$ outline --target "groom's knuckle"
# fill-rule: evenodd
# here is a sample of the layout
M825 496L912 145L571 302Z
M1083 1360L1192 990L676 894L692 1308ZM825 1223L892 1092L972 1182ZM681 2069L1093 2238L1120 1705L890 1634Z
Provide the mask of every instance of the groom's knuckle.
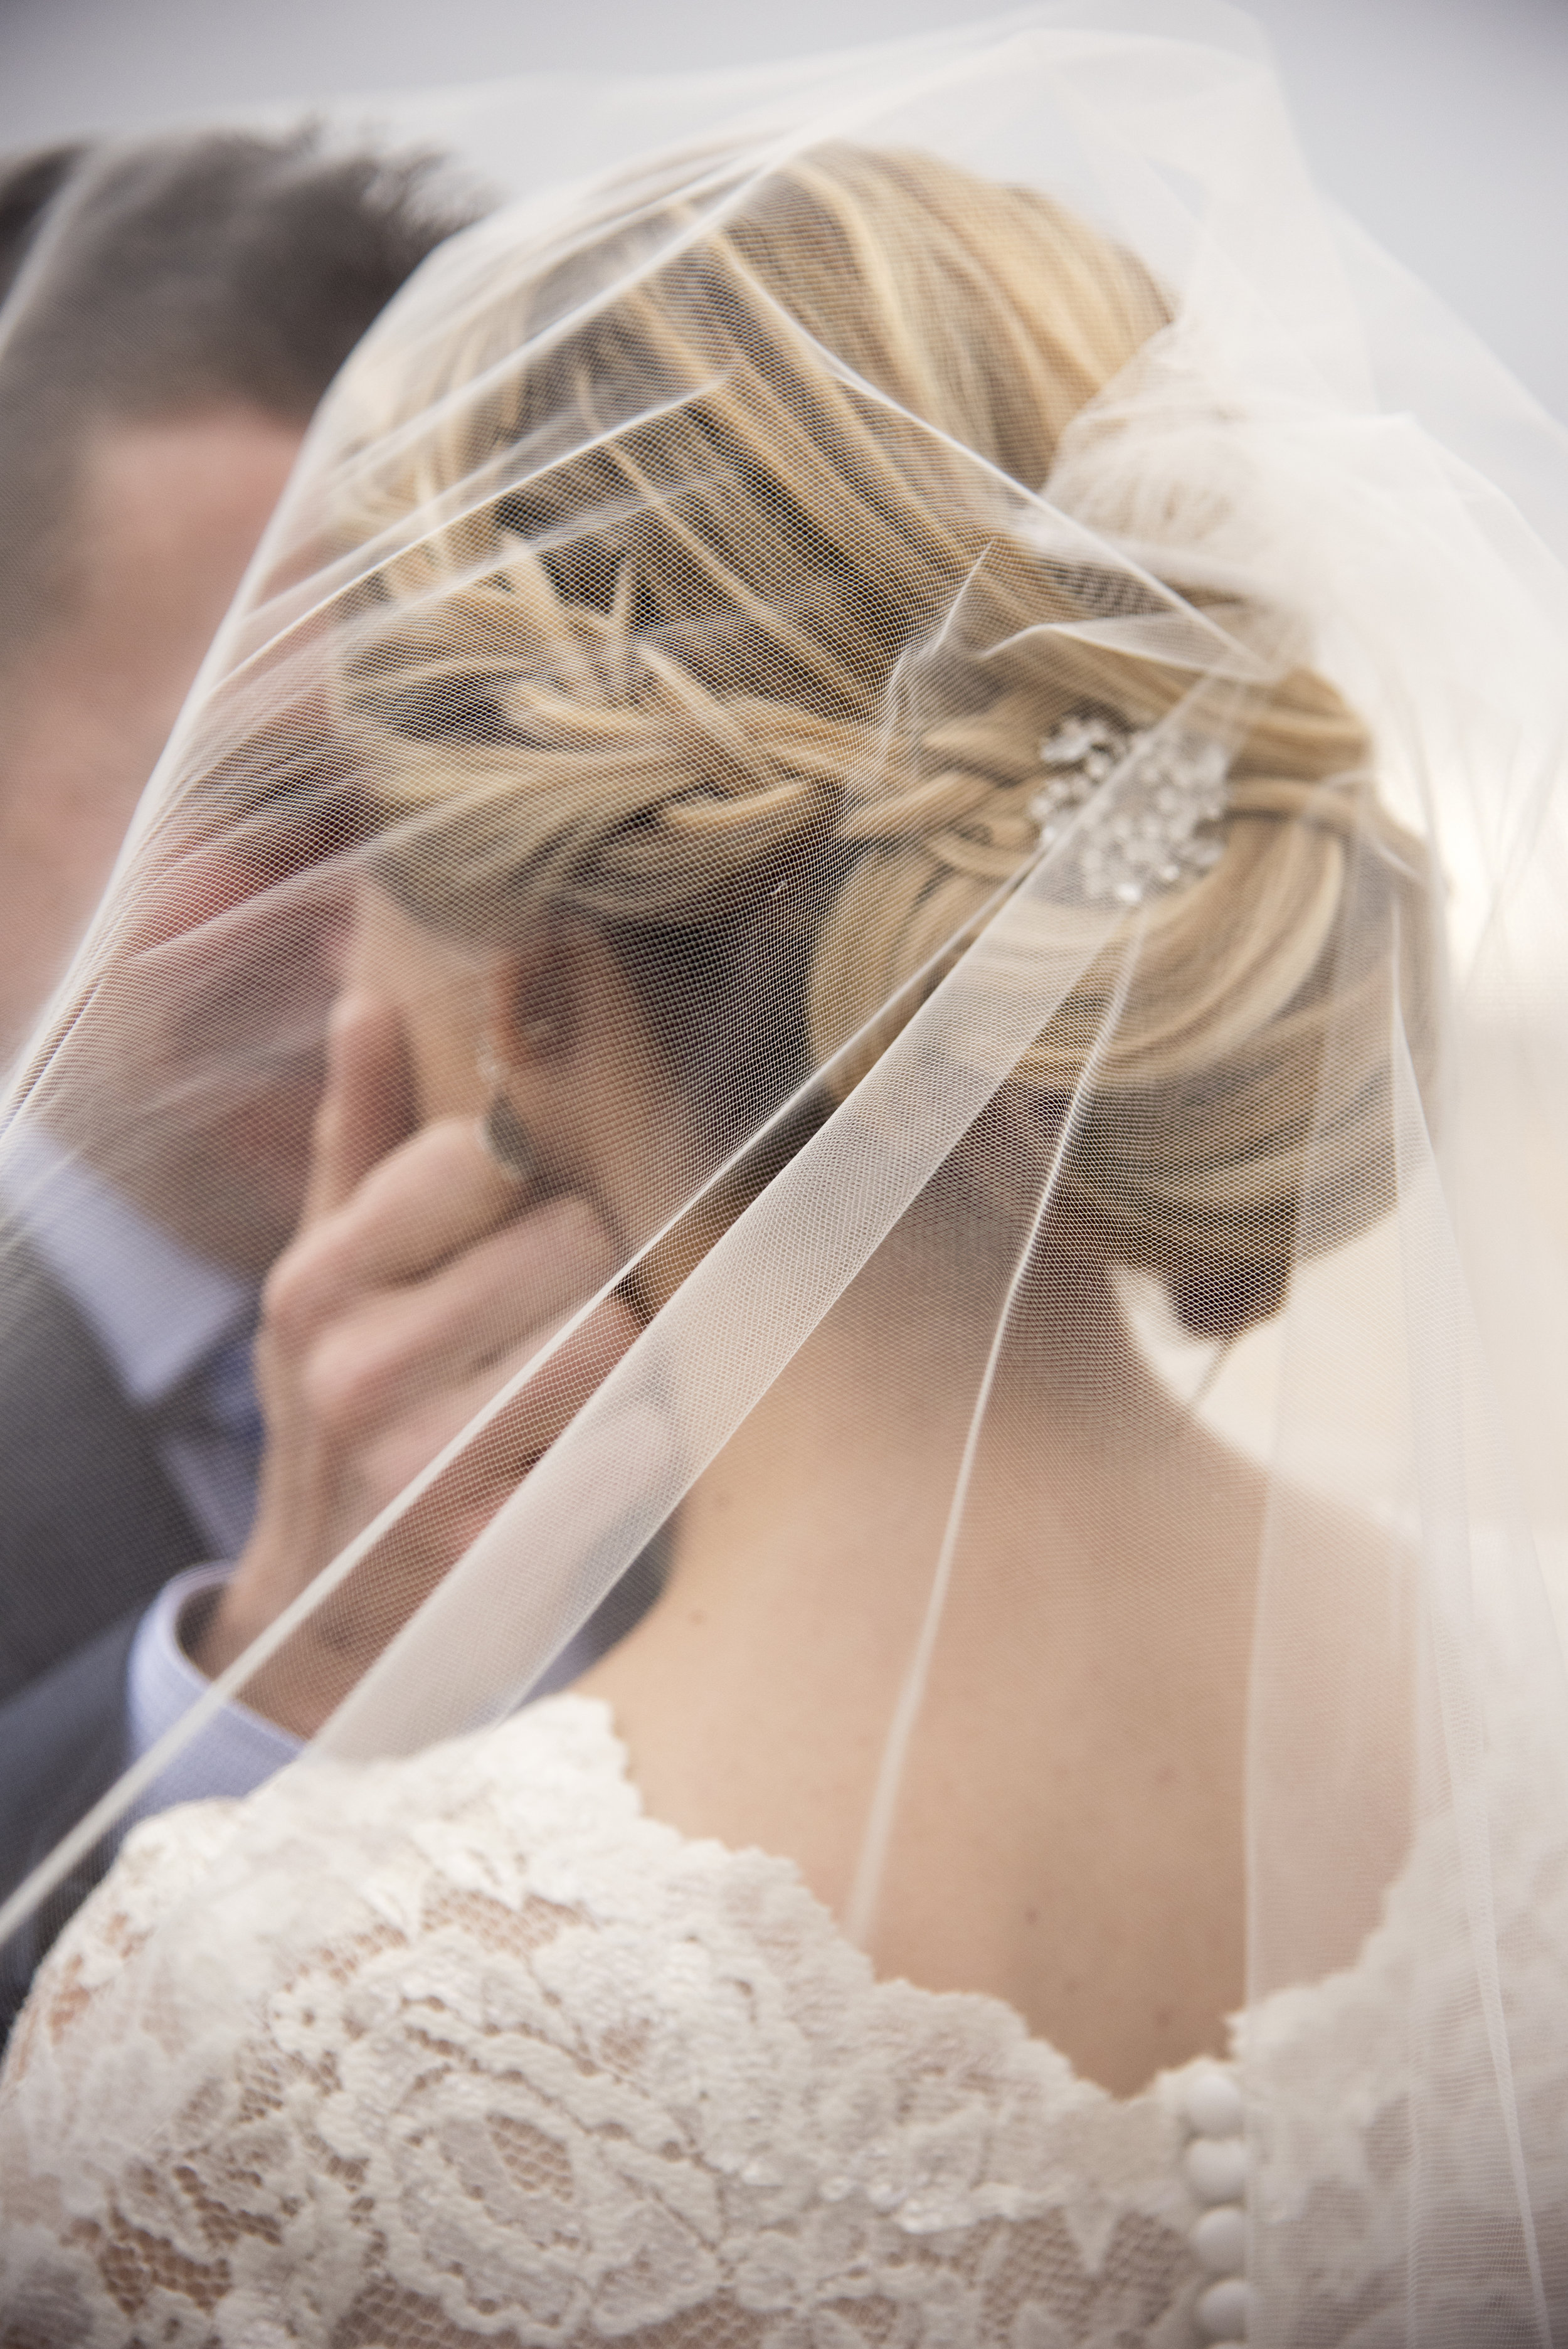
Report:
M297 1352L310 1340L320 1319L323 1283L317 1252L303 1243L286 1252L272 1268L263 1288L262 1320L274 1341L286 1353Z
M383 1348L359 1340L328 1339L311 1349L304 1366L304 1383L307 1409L321 1433L329 1438L350 1439L374 1426L386 1410L392 1373Z

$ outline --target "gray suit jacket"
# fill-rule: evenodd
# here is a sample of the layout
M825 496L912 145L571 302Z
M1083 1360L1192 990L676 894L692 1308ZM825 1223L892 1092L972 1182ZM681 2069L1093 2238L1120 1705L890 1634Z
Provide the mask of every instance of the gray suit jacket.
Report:
M5 1898L114 1783L126 1763L126 1669L139 1618L131 1614L0 1706L0 1900ZM60 1930L113 1859L113 1839L86 1855L25 1925L0 1946L0 2049L28 1990L34 1971Z
M125 1664L139 1615L167 1578L205 1556L205 1547L156 1456L156 1429L127 1402L83 1321L14 1227L0 1227L0 1898L4 1898L113 1782L126 1760ZM104 1849L82 1864L30 1925L0 1951L0 2041L48 1943L113 1856Z
M85 1323L15 1229L0 1227L0 1701L9 1697L128 1614L144 1608L168 1578L206 1555L206 1547L156 1455L157 1428L126 1401Z

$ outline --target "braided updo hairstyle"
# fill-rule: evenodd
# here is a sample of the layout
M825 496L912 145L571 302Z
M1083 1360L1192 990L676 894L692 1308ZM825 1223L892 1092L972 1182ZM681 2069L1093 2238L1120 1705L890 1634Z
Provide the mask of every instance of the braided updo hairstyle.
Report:
M380 876L420 918L480 944L505 945L544 906L600 921L674 1003L677 1050L730 1056L709 1087L742 1129L815 1067L841 1096L876 1057L1037 845L1042 736L1086 701L1145 725L1177 707L1191 674L1041 624L1104 616L1109 576L1052 558L1021 519L1069 423L1168 321L1161 294L1136 259L1036 193L989 184L928 157L830 146L747 178L730 158L700 159L521 256L491 224L382 327L343 386L339 526L369 557L346 613L341 688L372 788ZM1064 1177L1062 1213L1107 1260L1158 1271L1194 1333L1228 1336L1278 1307L1297 1245L1309 1153L1331 1154L1339 1237L1387 1204L1391 1145L1386 1070L1392 986L1420 1037L1431 947L1423 854L1377 802L1363 729L1320 678L1289 667L1250 696L1232 749L1223 853L1206 875L1150 901L1137 972ZM1016 1131L1049 1148L1114 979L1110 953L1095 959L1007 1086ZM746 1031L771 1040L755 1070L741 1066Z

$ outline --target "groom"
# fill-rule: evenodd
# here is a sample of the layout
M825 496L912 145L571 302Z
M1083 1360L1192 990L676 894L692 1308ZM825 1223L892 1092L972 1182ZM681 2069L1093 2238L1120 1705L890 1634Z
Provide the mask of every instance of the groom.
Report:
M102 886L145 778L284 484L313 409L344 357L412 269L464 216L435 183L430 165L326 152L317 140L212 133L115 147L53 150L0 169L0 1049L12 1053L66 964ZM232 1148L223 1171L223 1246L210 1245L211 1189L177 1154L131 1199L98 1174L91 1133L65 1139L35 1119L7 1135L0 1216L0 1891L7 1890L120 1770L128 1745L128 1664L141 1611L170 1576L201 1558L234 1555L252 1512L260 1431L247 1363L258 1281L297 1212L317 1071L297 1058L279 1069L261 1141ZM330 907L303 873L284 908L304 990L330 991ZM122 1037L118 1071L133 1092L179 1076L156 1060L178 1044L143 1030ZM113 1146L119 1112L104 1099L104 1136Z
M293 465L311 413L347 352L426 253L459 222L432 184L430 168L327 153L310 134L278 140L215 133L22 158L0 180L0 1058L13 1056L66 966L100 893L147 776ZM85 1162L55 1181L58 1145L32 1127L6 1137L0 1247L0 1699L13 1693L157 1588L171 1568L235 1544L251 1511L255 1436L231 1362L253 1321L255 1281L293 1226L304 1129L273 1146L267 1196L249 1158L224 1172L249 1191L243 1250L195 1248L159 1211L139 1220L93 1182Z
M250 770L266 774L267 801L249 812L245 862L225 848L218 802L248 777L207 779L209 835L191 856L166 859L150 911L164 967L181 961L181 981L159 999L190 1019L163 1023L133 989L100 988L72 1045L91 1056L90 1123L67 1133L67 1102L13 1130L4 1159L14 1194L0 1243L0 1663L13 1692L0 1706L0 1899L9 1892L207 1685L196 1659L216 1593L242 1545L253 1501L261 1432L248 1367L258 1285L296 1222L320 1085L315 1040L336 981L335 947L342 890L331 859L299 838L298 804L333 793L326 753L285 723ZM611 1244L591 1211L553 1200L531 1212L500 1182L495 1204L521 1343L526 1348L608 1270ZM159 1802L249 1791L297 1749L289 1730L242 1706L229 1706L159 1786ZM273 1007L284 1049L247 1027L245 1041L269 1072L241 1102L201 1106L202 1068L189 1053L234 1002ZM33 1965L110 1855L101 1847L0 1955L0 2031L24 1998ZM364 1102L385 1089L350 1040L326 1123L366 1167L399 1140ZM403 1331L426 1406L441 1367L427 1354L443 1325L440 1260ZM584 1636L593 1651L612 1643L652 1593L655 1562L634 1571ZM578 1383L601 1376L634 1331L613 1313L599 1316L579 1346ZM145 1102L178 1097L182 1114L162 1136ZM259 895L255 866L257 824L278 846ZM407 1448L398 1428L366 1429L366 1447ZM341 1243L354 1254L360 1206L345 1200Z

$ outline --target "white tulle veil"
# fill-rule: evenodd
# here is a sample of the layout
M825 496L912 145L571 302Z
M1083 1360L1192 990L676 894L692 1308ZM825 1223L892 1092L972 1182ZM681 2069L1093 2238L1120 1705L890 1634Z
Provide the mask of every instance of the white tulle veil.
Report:
M440 114L528 192L428 263L340 378L150 790L99 918L20 1077L15 1112L138 1181L293 1067L307 1111L328 991L302 976L290 906L366 868L419 915L484 945L562 909L619 939L635 984L679 1003L706 1107L700 1163L651 1197L612 1283L269 1630L9 1906L15 1930L99 1851L216 1707L272 1672L316 1609L365 1619L365 1669L295 1771L418 1750L507 1714L676 1517L688 1491L796 1357L929 1226L966 1301L946 1360L962 1436L910 1564L921 1593L862 1788L846 1930L867 1946L919 1856L908 1830L927 1699L1006 1594L985 1581L993 1397L1030 1392L1043 1251L1109 1264L1136 1343L1176 1398L1262 1478L1245 1726L1246 2000L1233 2039L1251 2120L1248 2270L1254 2342L1568 2340L1568 1945L1498 1927L1498 1871L1568 1867L1568 1699L1551 1593L1568 1525L1568 1134L1563 451L1550 425L1312 191L1267 67L1228 12L1080 8L769 74L574 93L572 183L538 189L529 85L479 94ZM823 303L791 313L789 252L848 188L868 218L909 185L973 256L963 174L1049 200L1065 309L1059 415L1022 417L1028 388L1007 349L977 353L973 381L927 385ZM1313 2192L1326 2122L1280 2050L1299 1987L1350 1970L1396 1886L1432 1923L1400 1992L1408 2034L1363 2063L1405 2067L1388 2164L1403 2179L1375 2306L1339 2296L1356 2223ZM423 1601L386 1602L404 1511L442 1506L607 1296L633 1299L643 1334ZM197 928L160 926L166 874L203 857L253 875ZM1146 1526L1178 1673L1193 1525ZM183 1036L178 1081L124 1081L126 1023ZM1042 452L1026 479L960 426L970 401L1002 446ZM765 545L770 462L799 500ZM242 1835L192 1902L243 1871Z

